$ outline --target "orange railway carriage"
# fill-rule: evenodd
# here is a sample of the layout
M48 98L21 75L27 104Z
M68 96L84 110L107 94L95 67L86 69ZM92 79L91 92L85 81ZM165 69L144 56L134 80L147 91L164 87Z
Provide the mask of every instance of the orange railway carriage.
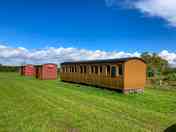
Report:
M48 64L47 64L35 66L36 70L36 78L43 80L56 80L57 78L57 65L55 64L50 64L52 63Z
M20 74L23 76L35 76L35 67L32 65L24 65L26 66L21 66L20 70Z
M60 71L61 80L71 82L87 84L92 85L109 88L112 89L118 89L122 91L123 93L136 92L143 92L146 81L146 63L140 58L135 57L131 58L112 59L104 60L100 60L86 61L70 62L66 62L61 64L61 73Z

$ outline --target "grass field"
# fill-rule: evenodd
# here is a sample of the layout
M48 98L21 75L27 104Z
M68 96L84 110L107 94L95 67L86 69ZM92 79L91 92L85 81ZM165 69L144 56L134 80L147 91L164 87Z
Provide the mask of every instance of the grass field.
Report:
M129 132L162 131L166 128L176 123L176 90L163 90L146 88L144 94L138 94L124 95L115 91L105 90L89 86L65 83L58 80L54 81L41 81L34 78L22 77L15 73L0 73L0 132L58 132L62 131L75 132Z

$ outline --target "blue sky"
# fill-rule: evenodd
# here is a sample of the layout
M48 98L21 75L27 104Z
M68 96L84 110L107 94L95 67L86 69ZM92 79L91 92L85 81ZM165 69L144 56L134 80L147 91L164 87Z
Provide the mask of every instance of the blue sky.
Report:
M105 59L107 56L102 55L106 51L108 56L110 54L114 57L119 57L112 52L126 54L131 53L138 57L135 52L141 53L146 51L153 52L157 52L158 54L165 53L167 54L163 56L169 60L171 54L171 61L176 63L176 56L175 52L176 46L176 15L175 11L176 2L170 0L163 2L163 0L41 0L2 0L0 4L0 43L1 53L6 53L0 56L1 62L9 59L6 54L9 49L16 51L16 49L24 50L29 52L43 52L47 54L51 47L53 47L58 50L62 47L66 49L72 48L79 49L84 49L89 52L93 52L95 57L90 57L91 59L98 58L101 54ZM26 53L15 55L18 53L14 52L12 58L21 56ZM97 50L101 51L100 55L97 55ZM89 57L81 57L86 59ZM68 56L66 60L70 60ZM27 57L30 58L31 54ZM6 46L6 51L4 47L4 46Z
M137 10L133 9L129 9L125 8L120 4L116 6L108 6L105 0L73 0L75 1L67 0L53 0L42 2L43 1L34 2L36 1L25 2L21 0L16 0L14 3L9 0L0 3L0 19L1 17L0 26L0 43L7 43L8 45L17 47L21 46L27 48L35 48L52 47L50 46L59 47L61 46L66 47L71 47L84 48L94 50L99 49L109 51L116 50L132 52L137 51L141 52L146 51L153 51L158 52L164 49L171 51L174 51L176 47L176 28L168 26L166 22L160 18L152 17L148 17L143 14Z

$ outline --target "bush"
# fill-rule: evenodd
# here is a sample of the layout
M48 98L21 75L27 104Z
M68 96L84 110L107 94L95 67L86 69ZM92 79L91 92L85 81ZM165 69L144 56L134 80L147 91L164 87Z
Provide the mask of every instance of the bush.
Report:
M18 72L19 71L19 67L15 66L4 66L0 65L0 72Z
M166 74L165 80L170 81L176 81L176 73L171 73L167 75Z

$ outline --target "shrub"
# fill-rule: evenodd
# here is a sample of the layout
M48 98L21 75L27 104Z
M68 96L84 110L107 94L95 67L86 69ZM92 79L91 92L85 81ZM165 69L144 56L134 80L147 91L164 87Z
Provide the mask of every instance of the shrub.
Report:
M176 81L176 73L171 73L167 75L166 74L165 80L172 81Z

